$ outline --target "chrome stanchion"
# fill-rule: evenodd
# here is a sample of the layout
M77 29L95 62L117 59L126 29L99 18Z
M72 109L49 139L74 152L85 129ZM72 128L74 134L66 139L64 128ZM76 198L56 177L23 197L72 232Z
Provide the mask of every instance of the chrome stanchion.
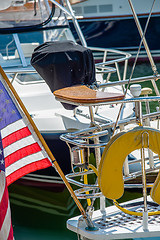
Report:
M146 178L145 163L145 159L144 144L145 138L144 134L147 134L148 144L149 147L149 138L148 133L144 132L143 134L142 132L142 139L141 156L141 160L142 176L143 194L144 207L143 216L143 230L146 231L148 230L148 217L147 200L147 189ZM139 126L143 126L142 111L142 107L141 102L135 102L135 113L137 121L139 125ZM135 85L131 85L130 89L131 93L135 98L140 96L141 92L141 85L137 84L133 84Z

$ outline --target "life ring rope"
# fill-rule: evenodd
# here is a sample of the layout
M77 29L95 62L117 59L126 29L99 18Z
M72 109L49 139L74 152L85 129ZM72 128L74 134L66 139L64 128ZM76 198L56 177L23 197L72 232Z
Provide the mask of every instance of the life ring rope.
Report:
M138 212L129 210L119 205L119 203L115 200L113 200L114 205L122 211L127 214L137 216L143 216L143 212ZM148 212L148 216L159 215L160 215L160 211L156 211L152 212Z

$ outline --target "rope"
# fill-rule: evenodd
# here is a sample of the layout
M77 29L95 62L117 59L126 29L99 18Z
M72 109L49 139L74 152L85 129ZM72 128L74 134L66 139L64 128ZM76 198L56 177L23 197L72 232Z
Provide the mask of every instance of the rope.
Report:
M91 164L89 164L89 168L91 168L93 170L96 175L97 176L98 176L98 172L96 168L96 167Z
M116 200L113 200L114 205L122 211L127 214L137 216L143 216L143 212L139 212L131 211L125 208L124 208L121 206L119 204ZM148 216L159 215L160 215L160 211L157 211L153 212L148 212Z

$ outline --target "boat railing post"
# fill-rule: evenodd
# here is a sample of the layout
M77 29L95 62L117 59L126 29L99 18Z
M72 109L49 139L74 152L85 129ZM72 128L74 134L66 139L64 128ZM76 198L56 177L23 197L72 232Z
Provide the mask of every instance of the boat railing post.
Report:
M78 35L81 42L84 47L87 47L87 44L85 39L81 31L81 29L77 20L74 14L74 12L69 1L67 0L65 0L67 6L69 10L70 11L74 26L76 30Z
M145 139L144 134L147 134L148 140L148 150L149 148L149 137L147 132L143 132L145 133L142 133L142 139L141 156L141 160L142 176L143 194L144 207L143 216L143 230L146 231L148 230L148 217L147 200L147 190L146 177L145 164L145 160L144 143ZM135 113L139 126L143 126L142 111L142 105L140 101L136 102L135 103ZM141 85L137 84L133 84L132 86L131 84L130 90L132 94L135 98L140 96L141 92Z
M99 165L101 159L101 155L100 148L95 148L95 151L96 165L98 169ZM100 198L100 209L103 215L105 215L105 197L103 196L101 197ZM90 117L91 121L91 126L94 126L95 124L94 118L93 107L91 106L89 106ZM98 137L94 139L95 144L99 144L99 137Z
M14 33L13 36L17 49L20 59L22 63L23 67L27 67L27 63L25 57L24 58L24 53L23 53L21 45L19 39L18 34Z
M147 132L143 132L145 133L142 133L142 143L141 154L142 176L143 192L144 205L143 220L143 230L146 231L148 230L148 216L147 201L147 193L146 178L145 163L145 159L144 144L145 139L144 135L147 134L148 144L148 149L149 147L149 136Z
M135 101L135 112L136 120L139 126L142 126L143 125L142 114L142 109L141 102L139 101ZM134 84L130 86L130 91L134 98L136 98L140 96L141 92L141 85L139 84Z
M104 52L103 58L103 62L106 62L107 56L108 51L106 49Z
M149 162L150 168L154 168L154 162L153 153L148 147L148 150ZM143 88L141 92L141 95L145 95L143 96L148 97L149 94L152 94L152 89L150 88ZM149 114L150 114L150 110L149 101L147 101L145 102L146 108L146 113ZM145 119L145 124L146 126L150 126L150 119L149 117Z
M157 128L158 130L160 126L159 122L159 119L157 119ZM160 107L156 107L156 111L159 112L160 111Z
M126 59L124 65L123 76L123 80L126 80L127 71L128 65L128 59Z
M100 210L103 216L106 216L106 208L105 210L106 206L105 201L105 196L101 196L100 199Z
M118 64L119 63L115 62L115 66L117 71L118 80L121 81L121 78ZM125 85L122 85L122 89L123 93L125 93L124 86Z
M12 85L14 81L17 77L18 75L17 71L15 74L14 72L12 79L11 80Z
M97 168L98 168L101 158L100 148L95 148L95 155ZM90 127L95 126L94 115L93 111L93 107L91 106L89 106L90 117L91 121L90 126L92 126ZM96 137L94 140L95 144L99 144L99 137Z
M125 176L129 176L129 167L128 160L128 156L127 156L124 163L123 168L124 166L124 174ZM122 123L120 126L119 124L120 131L124 130L124 126Z

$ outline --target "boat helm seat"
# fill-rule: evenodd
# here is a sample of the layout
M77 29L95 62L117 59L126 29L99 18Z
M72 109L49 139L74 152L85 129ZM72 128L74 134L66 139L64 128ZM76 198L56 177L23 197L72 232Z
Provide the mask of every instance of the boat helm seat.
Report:
M77 85L93 85L95 82L95 65L93 55L91 50L76 43L72 41L53 41L51 42L47 42L41 45L35 49L32 55L31 64L45 81L49 87L52 93L57 90L60 89ZM64 108L72 110L76 107L70 104L63 103Z
M90 105L103 104L106 102L116 101L121 100L125 97L124 96L123 94L116 93L104 92L98 91L91 89L84 85L77 85L79 86L74 86L61 89L54 91L54 94L56 98L60 101L70 103L68 104L73 104L77 106L80 105Z
M77 106L83 104L102 104L105 102L120 100L124 98L123 94L112 93L96 91L91 89L96 84L95 79L95 65L93 55L91 50L76 43L72 41L56 41L54 42L47 42L41 45L35 49L32 55L31 63L32 65L46 82L50 89L65 108L69 110L73 110Z
M148 148L152 150L152 151L160 156L160 131L149 127L140 127L136 127L132 129L128 130L121 131L121 132L113 136L109 142L106 146L101 159L98 171L98 183L101 190L103 194L106 198L114 200L119 198L123 195L124 191L123 169L123 165L126 158L128 154L137 149L142 149L142 134L143 136L143 144L144 148ZM160 171L151 189L150 194L154 202L160 204ZM149 142L147 141L149 137Z

